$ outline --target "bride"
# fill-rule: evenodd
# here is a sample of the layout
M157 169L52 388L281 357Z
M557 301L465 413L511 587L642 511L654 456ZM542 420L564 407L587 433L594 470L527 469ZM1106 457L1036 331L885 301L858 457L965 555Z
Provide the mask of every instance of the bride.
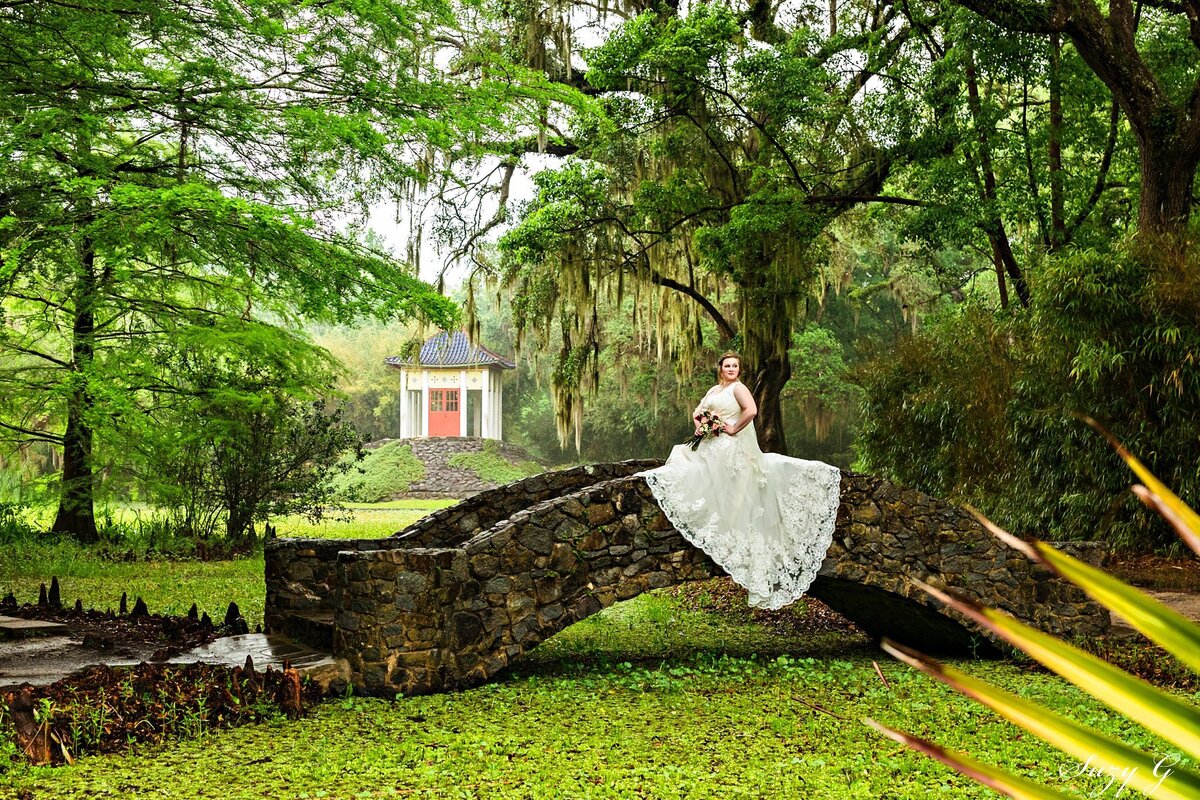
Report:
M718 384L712 387L692 414L698 436L702 434L699 416L706 410L721 420L716 436L705 436L694 452L688 444L675 446L664 466L641 473L673 527L749 591L749 605L775 610L796 601L813 582L831 542L840 498L840 469L820 462L802 460L760 451L752 421L758 410L749 390L740 382L741 360L737 353L727 352L718 360Z

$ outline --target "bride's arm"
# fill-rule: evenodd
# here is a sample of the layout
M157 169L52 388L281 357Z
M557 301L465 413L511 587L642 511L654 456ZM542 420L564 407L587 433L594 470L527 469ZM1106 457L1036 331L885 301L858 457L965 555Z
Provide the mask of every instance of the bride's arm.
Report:
M747 426L757 414L757 406L749 390L743 384L737 383L733 390L735 398L742 410L739 421L734 425L725 424L725 432L730 435L734 435Z

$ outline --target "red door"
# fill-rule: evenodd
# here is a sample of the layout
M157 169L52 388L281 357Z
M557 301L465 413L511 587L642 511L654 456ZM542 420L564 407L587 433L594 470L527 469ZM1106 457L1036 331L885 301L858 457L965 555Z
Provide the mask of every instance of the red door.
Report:
M460 436L459 399L459 389L429 389L429 428L428 435L432 437L443 436Z

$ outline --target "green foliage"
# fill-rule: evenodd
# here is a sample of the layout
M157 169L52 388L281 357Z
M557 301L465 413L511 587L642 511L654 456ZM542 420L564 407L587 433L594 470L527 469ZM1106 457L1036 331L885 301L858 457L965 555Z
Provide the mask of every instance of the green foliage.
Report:
M399 406L398 371L385 363L385 358L404 354L406 349L414 340L423 341L416 327L367 320L353 327L316 326L311 331L314 344L325 349L341 365L336 382L337 392L345 418L358 432L364 441L401 437Z
M425 476L425 466L412 452L412 446L394 441L364 452L357 464L352 462L358 456L346 457L342 463L349 468L332 480L334 495L340 499L371 503L387 499L396 494L405 492L411 484L423 480Z
M215 524L223 522L226 547L243 548L253 545L254 522L298 512L319 520L329 509L333 500L329 478L348 468L341 460L344 452L361 444L357 434L344 420L340 409L326 409L323 401L309 399L309 387L327 390L331 381L329 364L303 342L298 348L277 348L268 335L257 355L237 360L216 358L205 352L185 349L175 353L170 365L185 390L169 413L162 413L166 426L140 444L152 500L162 507L181 512L182 533L200 540L213 538Z
M601 99L575 109L569 134L578 146L573 158L536 176L537 194L499 241L501 275L512 297L516 330L533 334L539 346L557 351L556 367L549 376L556 429L562 443L572 436L581 453L584 415L599 406L584 399L601 388L603 368L620 349L607 349L606 311L629 308L639 349L615 360L621 369L635 369L647 350L675 364L679 383L688 382L713 346L737 343L748 365L747 381L759 400L761 433L768 447L784 448L778 402L787 377L790 336L804 318L806 301L821 296L829 225L859 201L840 199L839 192L869 196L880 188L892 162L879 141L896 142L898 136L854 115L864 84L833 65L842 61L873 64L905 48L908 33L845 19L846 35L826 37L803 16L751 4L703 5L646 11L613 27L598 45L584 52L587 83ZM876 79L890 84L891 70L875 70ZM703 329L711 322L720 334L714 342Z
M360 317L423 318L444 326L455 324L455 305L415 277L411 266L373 250L345 230L346 214L361 211L384 190L400 193L426 178L409 147L446 135L445 116L426 111L455 101L419 77L423 36L449 19L439 4L382 0L304 8L265 2L231 4L219 1L185 9L171 3L18 6L6 16L0 40L11 57L0 64L0 116L13 122L0 130L0 157L7 166L0 178L0 427L14 443L45 442L64 448L62 508L55 527L87 538L95 535L92 506L97 474L125 467L125 454L162 426L189 388L164 351L195 350L260 367L282 349L302 350L306 343L289 331L300 321L348 322Z
M1104 447L1074 415L1087 414L1103 421L1187 497L1200 491L1200 477L1194 455L1200 432L1200 377L1191 366L1200 347L1200 300L1196 255L1131 246L1108 252L1082 251L1045 259L1031 275L1035 303L1028 314L996 316L979 303L968 303L947 313L864 371L865 421L858 444L863 465L934 494L968 500L1015 529L1052 537L1097 536L1124 547L1166 547L1173 539L1155 517L1128 500L1123 470L1104 457Z
M783 393L784 400L794 402L806 429L789 434L789 440L794 443L793 452L809 457L817 447L828 442L834 446L842 444L841 453L822 454L825 461L849 468L848 444L862 397L862 389L852 380L847 360L848 353L833 331L825 327L813 326L794 334L789 355L792 365L792 375Z
M498 485L510 483L545 471L544 467L533 461L521 461L513 462L505 458L498 443L493 440L485 440L481 452L455 454L448 461L450 466L463 468L471 471L482 480Z
M995 796L963 777L902 748L881 746L869 729L845 721L870 714L897 725L919 716L921 729L942 733L949 743L1006 761L1034 779L1068 781L1081 797L1104 785L1084 778L1060 778L1058 753L1032 737L1014 737L1011 726L947 689L886 661L879 664L886 687L861 644L796 638L780 643L778 635L683 608L651 593L617 605L568 629L570 641L549 640L496 682L468 691L392 700L352 696L326 702L304 721L251 726L120 756L82 759L74 768L19 769L0 781L0 786L68 798L155 792L168 797L196 797L198 786L221 785L222 796L240 800L331 794L348 797L384 793L495 798L754 797L764 794L838 800L927 800L931 795L976 800ZM1056 677L1005 663L963 663L972 674L1020 690L1033 700L1094 717L1102 730L1119 734L1123 721ZM271 757L268 771L248 770L245 762ZM731 638L733 652L724 652L723 634ZM240 753L244 761L231 763L229 752Z

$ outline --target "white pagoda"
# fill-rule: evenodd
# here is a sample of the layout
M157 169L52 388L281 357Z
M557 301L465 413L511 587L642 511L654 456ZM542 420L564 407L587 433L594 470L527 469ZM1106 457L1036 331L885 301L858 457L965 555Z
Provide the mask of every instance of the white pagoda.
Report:
M402 438L459 436L502 440L501 414L503 390L502 372L516 368L512 361L481 345L471 345L465 331L451 333L441 332L427 340L422 346L417 359L405 359L395 356L385 359L386 363L400 371L400 417Z

